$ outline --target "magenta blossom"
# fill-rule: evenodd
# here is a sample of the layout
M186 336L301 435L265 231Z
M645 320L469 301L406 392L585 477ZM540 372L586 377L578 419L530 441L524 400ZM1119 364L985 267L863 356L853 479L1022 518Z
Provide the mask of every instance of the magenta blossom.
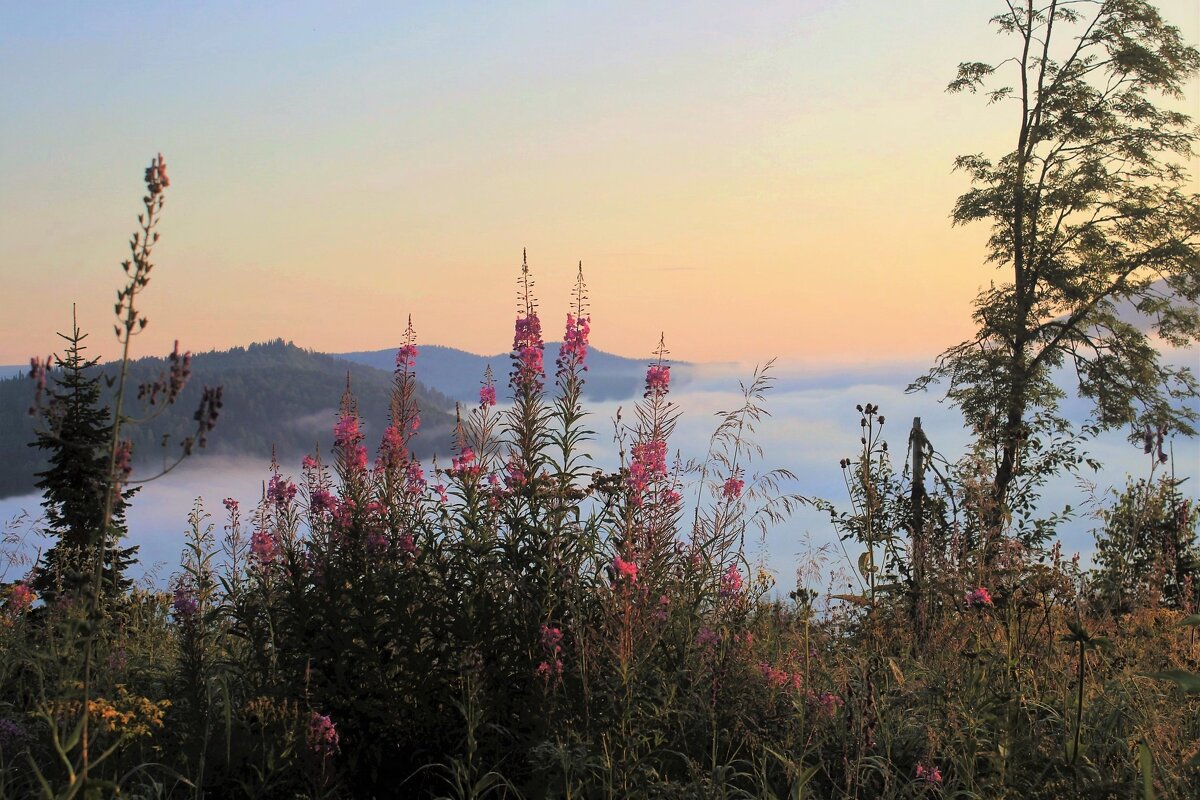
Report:
M744 488L744 481L732 476L725 481L722 489L723 497L727 500L735 500L739 498Z
M399 348L396 358L396 368L402 371L407 371L413 369L415 365L415 360L418 354L418 349L416 345L412 343L407 343Z
M549 651L556 651L561 643L563 636L561 629L543 623L540 630L542 647Z
M916 776L917 780L927 783L940 785L943 781L943 777L938 766L932 765L918 764L916 768Z
M317 514L334 511L336 507L336 500L330 492L323 488L318 488L312 491L310 499L310 509L312 513Z
M352 471L360 472L366 470L367 462L367 451L361 444L364 437L360 429L359 421L356 415L350 413L342 416L338 421L334 430L334 447L341 452L346 468Z
M614 558L613 566L617 579L623 578L628 578L630 584L636 584L638 573L638 566L633 560L625 560L619 555Z
M10 588L9 599L6 608L17 613L22 612L30 608L36 599L36 595L26 582L21 582L13 583Z
M481 407L492 407L496 405L497 399L495 386L491 384L486 384L480 388L479 399Z
M743 585L743 580L736 564L730 564L724 573L721 578L721 586L719 591L720 597L731 597L739 594Z
M270 532L259 529L253 533L251 539L251 554L260 565L264 565L272 563L276 560L279 554L279 548L274 536Z
M654 364L649 367L646 374L645 384L646 388L645 393L645 397L658 397L666 395L669 391L670 375L670 366L659 364Z
M560 376L572 370L579 369L587 370L585 362L588 350L588 338L590 331L590 318L586 316L577 317L568 312L564 337L557 361L557 371Z
M467 479L472 479L478 476L481 471L481 465L477 462L475 453L471 447L464 447L459 456L452 458L452 463L451 474Z
M965 600L968 607L989 607L993 605L993 600L988 590L983 587L979 587L965 595Z
M542 340L540 321L535 311L518 317L516 321L512 356L513 368L510 377L510 384L517 395L525 393L536 393L542 389L544 376L544 345Z
M402 533L397 540L397 547L404 556L409 557L414 557L417 553L417 549L412 535L408 533Z
M296 495L297 491L296 485L285 479L280 474L274 474L268 484L267 497L276 507L281 509L291 505Z
M329 758L338 754L340 747L340 738L335 725L329 716L312 711L307 734L307 743L310 750L315 754L323 758Z
M388 426L385 430L380 443L378 464L385 470L395 468L403 464L407 456L407 451L401 432L394 424Z
M423 469L417 461L411 461L407 469L405 489L408 494L413 495L421 494L426 489L426 482L424 476Z

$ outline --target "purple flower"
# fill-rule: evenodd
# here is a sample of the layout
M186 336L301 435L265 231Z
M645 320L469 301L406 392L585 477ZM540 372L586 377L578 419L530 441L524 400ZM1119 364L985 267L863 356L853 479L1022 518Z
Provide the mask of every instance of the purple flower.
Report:
M24 728L19 723L7 718L0 718L0 751L6 755L11 754L16 747L22 744L28 735Z
M190 619L198 612L198 603L196 597L189 587L180 585L175 590L172 605L174 614L178 620L185 621Z

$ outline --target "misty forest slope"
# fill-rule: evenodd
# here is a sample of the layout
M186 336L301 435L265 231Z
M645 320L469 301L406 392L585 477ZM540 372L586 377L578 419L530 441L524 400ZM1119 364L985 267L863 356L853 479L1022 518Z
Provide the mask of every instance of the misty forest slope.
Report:
M366 445L373 451L386 424L392 377L390 366L385 370L310 351L279 341L192 356L192 376L175 407L148 424L128 428L134 445L136 472L146 472L177 456L180 439L192 432L193 417L203 386L224 386L224 404L205 453L252 456L268 462L275 447L281 460L293 459L318 447L323 454L329 454L338 405L349 372L367 437ZM34 392L30 381L19 376L0 380L0 498L34 491L34 474L44 468L44 453L26 445L34 439L35 419L27 414ZM422 458L438 451L448 453L454 401L422 384L416 393L422 416L422 427L412 446ZM152 381L168 366L164 358L144 358L131 363L130 385ZM139 414L140 405L135 401L125 407L128 414ZM170 434L170 441L165 450L161 445L163 435Z

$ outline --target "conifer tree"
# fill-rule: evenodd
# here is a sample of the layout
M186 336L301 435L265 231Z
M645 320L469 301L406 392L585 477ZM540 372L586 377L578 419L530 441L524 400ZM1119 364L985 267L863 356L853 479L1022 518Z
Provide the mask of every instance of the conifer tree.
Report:
M57 540L43 557L32 583L37 594L49 602L61 594L79 594L93 572L95 552L104 520L105 493L109 482L109 450L112 432L111 410L102 401L102 376L97 368L98 359L85 358L83 341L86 337L74 322L71 335L59 334L68 344L64 355L54 357L54 369L51 373L53 387L41 412L46 425L29 445L49 452L48 467L37 475L37 488L43 492L47 532ZM111 522L116 535L109 535L104 560L104 592L112 596L125 591L132 583L124 575L138 548L120 548L117 543L125 532L124 507L136 488L119 494Z

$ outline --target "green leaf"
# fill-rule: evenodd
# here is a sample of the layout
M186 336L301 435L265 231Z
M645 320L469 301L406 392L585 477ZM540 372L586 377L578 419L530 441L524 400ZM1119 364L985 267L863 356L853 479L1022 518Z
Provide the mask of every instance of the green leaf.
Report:
M1169 670L1151 673L1141 673L1145 676L1158 680L1174 682L1187 693L1200 693L1200 674L1193 673L1178 669Z
M1153 787L1152 756L1151 752L1148 746L1144 741L1140 741L1138 747L1138 753L1139 769L1142 775L1143 793L1144 800L1155 800L1155 793Z

